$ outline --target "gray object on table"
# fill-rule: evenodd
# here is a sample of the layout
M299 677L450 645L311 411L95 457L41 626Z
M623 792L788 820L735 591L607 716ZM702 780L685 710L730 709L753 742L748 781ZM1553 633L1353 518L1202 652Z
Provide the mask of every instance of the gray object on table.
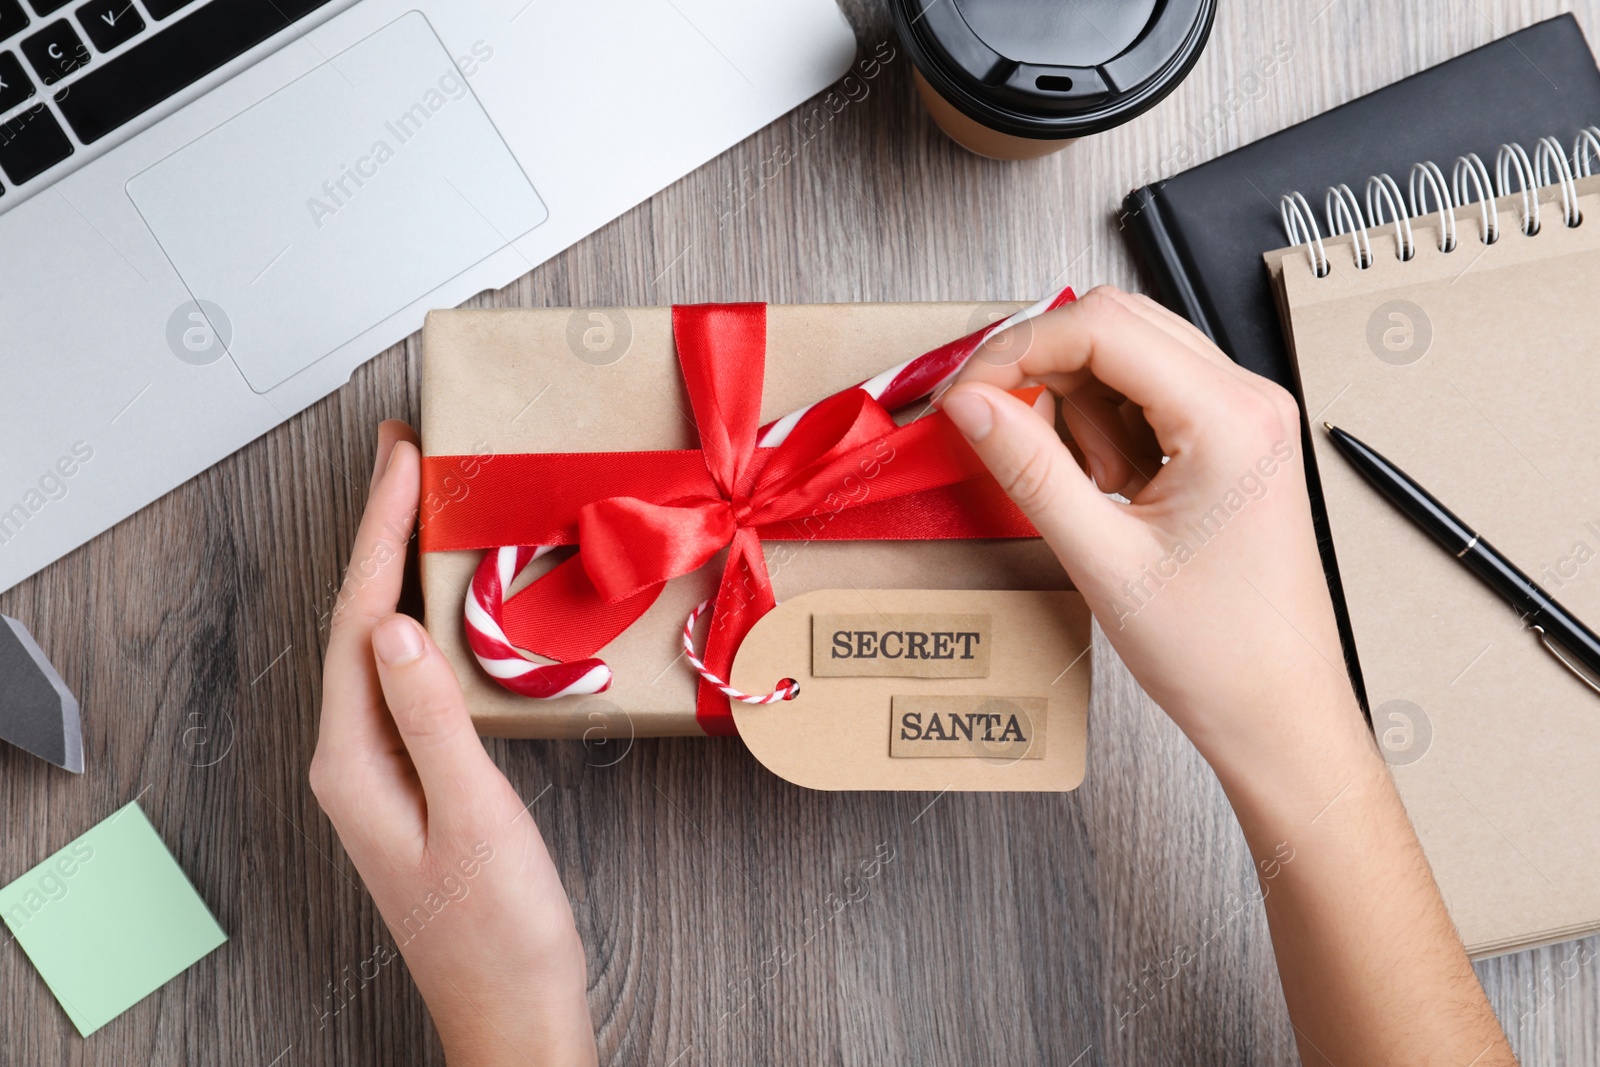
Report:
M22 622L0 614L5 626L0 628L0 738L71 772L82 773L83 762L79 703Z

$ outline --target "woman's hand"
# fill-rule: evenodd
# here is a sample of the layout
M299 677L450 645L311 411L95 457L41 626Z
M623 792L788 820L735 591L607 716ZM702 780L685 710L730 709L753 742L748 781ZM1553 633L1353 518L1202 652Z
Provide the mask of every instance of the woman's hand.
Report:
M1131 672L1213 763L1270 759L1309 734L1367 745L1365 729L1344 666L1332 606L1315 545L1302 460L1298 408L1286 390L1233 364L1192 326L1144 298L1103 288L1001 336L977 354L940 404L1057 554ZM1083 465L1062 444L1050 421L1002 392L1026 381L1042 381L1062 396L1061 413Z
M1132 673L1198 746L1226 789L1258 865L1283 988L1303 1062L1509 1065L1515 1063L1445 909L1399 798L1362 718L1344 667L1331 602L1315 545L1302 461L1298 408L1285 390L1236 366L1189 325L1145 299L1102 288L1025 326L1009 330L976 356L941 405L1056 553ZM1001 390L1041 380L1058 392L1077 455L1062 444L1051 422Z
M596 1062L596 1052L586 998L586 965L567 897L531 814L488 755L473 729L456 676L421 626L395 611L419 499L420 459L410 427L392 420L381 425L371 493L333 616L326 658L319 739L310 769L311 786L365 882L428 1005L451 1064L575 1064Z

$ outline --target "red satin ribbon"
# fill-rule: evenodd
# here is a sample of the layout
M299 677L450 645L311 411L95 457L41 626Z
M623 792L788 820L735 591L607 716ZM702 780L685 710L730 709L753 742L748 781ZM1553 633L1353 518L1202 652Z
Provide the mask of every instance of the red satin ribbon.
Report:
M592 656L648 609L669 579L694 571L728 548L704 657L707 668L725 680L744 634L775 604L761 549L761 540L960 539L1038 536L941 413L900 426L862 390L849 390L813 407L778 448L756 448L766 343L765 304L677 306L673 310L674 339L701 439L702 449L637 453L564 453L477 457L431 456L423 460L423 493L457 497L424 522L420 535L422 552L495 548L508 545L578 544L581 549L504 604L503 627L515 645L562 662ZM726 696L702 681L696 717L708 735L736 734ZM476 469L464 496L445 493L447 477L459 486L461 469Z

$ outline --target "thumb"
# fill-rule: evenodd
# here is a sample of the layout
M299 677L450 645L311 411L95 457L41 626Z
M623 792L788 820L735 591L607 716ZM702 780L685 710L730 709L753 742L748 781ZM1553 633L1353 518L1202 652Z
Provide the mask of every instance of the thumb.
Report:
M421 626L405 615L391 614L374 628L372 639L383 694L426 797L429 822L469 823L475 805L489 799L494 780L502 777L475 731L456 674Z
M1104 496L1077 463L1051 425L1021 400L991 385L973 382L956 385L943 397L941 407L997 480L1070 571L1074 562L1087 562L1112 542L1115 527L1123 517L1113 502Z

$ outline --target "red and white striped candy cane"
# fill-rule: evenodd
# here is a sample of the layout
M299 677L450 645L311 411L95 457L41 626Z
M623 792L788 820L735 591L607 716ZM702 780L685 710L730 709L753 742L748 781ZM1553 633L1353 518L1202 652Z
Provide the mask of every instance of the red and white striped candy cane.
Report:
M507 546L486 553L476 571L465 601L465 627L469 645L482 668L502 686L523 696L542 699L602 692L612 683L612 672L603 661L593 658L567 663L538 663L525 658L508 640L501 625L505 593L518 573L534 559L550 551L553 546Z
M912 403L934 395L954 378L983 342L997 333L1075 300L1075 294L1069 286L1039 301L981 329L893 367L853 387L863 390L891 412ZM814 404L798 409L759 430L758 447L774 447L784 440Z
M546 698L597 693L609 688L613 674L604 662L596 658L568 663L543 663L530 660L511 644L502 627L504 597L515 576L528 563L550 551L554 546L507 546L486 553L476 572L465 602L465 625L469 645L483 669L503 687L527 697ZM935 394L957 374L982 343L995 334L1076 299L1069 286L997 322L887 370L836 395L862 389L890 411ZM742 693L708 671L694 649L692 628L711 601L705 601L691 613L682 632L685 655L699 675L731 699L750 704L768 704L797 697L800 685L792 679L784 679L772 692L758 696ZM757 447L776 447L814 405L808 405L760 428Z

